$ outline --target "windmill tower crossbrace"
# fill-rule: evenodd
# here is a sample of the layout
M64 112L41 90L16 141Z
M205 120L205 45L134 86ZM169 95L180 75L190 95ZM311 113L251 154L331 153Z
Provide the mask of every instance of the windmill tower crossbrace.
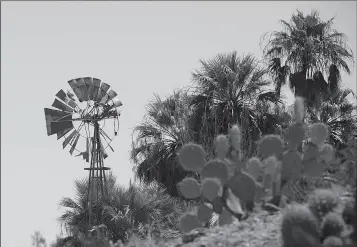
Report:
M118 108L122 105L121 101L116 98L117 94L109 85L96 78L86 77L70 80L68 83L71 90L64 91L60 90L57 94L51 108L44 108L46 121L47 133L49 135L57 134L57 140L64 138L63 145L64 150L69 143L71 156L75 151L77 156L81 156L86 162L90 163L89 168L83 168L89 171L87 204L88 208L86 217L89 228L95 224L100 225L102 220L93 216L93 210L95 203L105 200L108 196L106 175L105 172L111 168L104 166L104 160L108 155L106 151L107 147L114 151L110 144L114 138L107 135L106 121L112 122L114 129L114 136L117 135L119 127L119 118L120 114Z

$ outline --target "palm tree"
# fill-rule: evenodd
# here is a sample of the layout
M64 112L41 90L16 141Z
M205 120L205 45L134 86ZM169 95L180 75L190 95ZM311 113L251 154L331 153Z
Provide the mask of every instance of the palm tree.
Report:
M110 224L113 224L111 228L118 232L127 232L126 239L130 238L130 234L135 234L142 238L147 237L149 233L153 236L165 239L175 238L179 236L179 231L175 225L180 214L184 212L187 208L181 201L170 196L160 184L156 182L153 182L149 184L136 184L129 187L128 192L131 190L131 196L122 198L116 202L111 203L115 206L106 206L105 211L108 217L107 219ZM120 220L125 215L121 212L125 212L128 218L132 218L131 223L135 226L131 229L119 229L120 224ZM117 205L122 204L125 200L127 207L122 211Z
M88 231L91 230L87 224L86 219L86 213L88 209L87 205L88 187L88 179L84 179L75 181L76 196L75 199L67 197L63 198L60 202L60 207L65 208L65 212L59 217L59 222L69 236L64 238L60 239L61 246L66 246L66 244L79 247L83 245L80 236L87 235ZM94 225L99 225L103 223L109 225L108 229L114 239L125 239L126 235L125 235L129 230L133 228L130 217L126 217L127 215L123 214L125 217L122 217L119 225L122 227L118 232L111 228L111 225L106 222L107 216L104 209L109 206L116 208L121 212L125 212L127 205L129 205L127 198L135 197L135 190L131 188L127 190L124 188L116 185L116 179L111 172L107 178L108 194L108 198L105 202L101 200L93 206L93 219ZM117 201L117 205L113 203Z
M126 242L133 233L144 238L150 231L155 236L166 238L177 237L179 232L175 224L179 215L187 208L176 199L171 198L161 186L157 184L150 184L143 186L136 184L131 184L127 189L116 184L116 178L111 174L109 174L107 186L108 186L108 197L107 201L99 203L97 212L94 216L94 220L97 220L98 227L102 226L105 231L106 238L115 241L120 240ZM88 228L85 224L85 218L87 190L88 183L86 179L75 181L76 189L76 199L63 198L59 205L67 209L59 219L62 226L66 231L68 237L58 238L54 245L60 247L69 246L82 247L86 237L84 234ZM98 222L100 216L102 221ZM90 230L96 229L95 226Z
M269 68L275 80L277 94L280 94L281 86L285 84L287 76L289 77L290 86L296 96L301 96L311 101L315 100L311 96L320 93L324 93L329 89L333 91L339 83L340 79L340 69L350 73L348 62L354 62L352 50L346 44L347 38L344 34L333 29L334 17L326 21L321 20L317 11L313 11L309 14L305 15L298 10L297 13L292 15L290 22L280 20L283 30L269 33L270 37L264 49L264 55L266 59L270 60ZM329 76L326 81L324 74Z
M178 162L177 152L183 144L192 140L192 134L188 126L188 123L191 110L189 106L189 95L184 91L177 91L163 101L159 96L155 95L155 100L148 105L147 114L142 123L135 128L133 132L133 137L135 136L131 152L131 157L135 164L134 170L137 178L141 181L147 184L153 181L156 181L165 187L170 195L174 196L178 195L176 184L189 174L182 169Z
M313 108L309 107L308 109L307 122L312 123L318 122L322 122L326 124L329 128L329 132L330 134L328 142L333 145L338 149L346 148L348 144L352 137L357 135L357 118L354 112L357 109L355 104L351 103L348 99L349 95L354 95L352 90L348 89L336 88L333 93L331 92L326 94L325 101L318 101L316 107Z
M250 155L255 151L254 142L263 133L257 121L259 117L255 107L257 101L269 101L276 102L278 101L273 92L267 92L266 88L270 83L266 78L266 70L261 68L255 58L250 54L240 57L235 52L224 54L219 54L212 59L207 61L201 60L201 68L192 74L192 78L196 88L192 101L195 111L195 126L193 126L193 130L198 133L197 138L198 142L203 144L211 155L214 153L213 148L213 139L219 134L223 134L227 132L231 125L238 123L241 125L244 143L243 147L243 151L246 155Z

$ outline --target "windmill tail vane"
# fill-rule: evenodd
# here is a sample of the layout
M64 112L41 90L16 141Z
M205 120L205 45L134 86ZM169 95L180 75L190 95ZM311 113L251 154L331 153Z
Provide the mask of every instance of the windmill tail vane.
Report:
M82 156L85 161L90 164L89 168L83 169L89 171L88 186L88 221L90 227L92 223L92 206L94 202L107 197L105 172L111 168L104 166L104 161L108 156L106 149L109 148L114 151L110 144L119 131L119 119L120 113L117 109L123 105L117 97L117 93L106 83L96 78L84 77L67 81L73 93L69 90L66 92L62 89L57 93L51 108L44 108L45 115L47 134L49 136L56 134L58 140L63 138L62 146L64 150L69 144L70 148L69 151L71 155L75 154L76 157ZM114 126L113 137L110 137L109 131L104 127ZM109 124L106 122L114 122Z

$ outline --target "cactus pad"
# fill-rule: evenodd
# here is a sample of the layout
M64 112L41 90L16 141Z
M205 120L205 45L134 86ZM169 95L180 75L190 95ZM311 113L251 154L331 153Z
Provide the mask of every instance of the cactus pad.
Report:
M303 174L314 177L318 177L322 175L324 175L323 174L325 170L325 165L321 160L315 159L317 160L306 161L308 162L303 162Z
M320 155L322 159L323 160L327 163L329 163L333 161L334 155L334 148L329 144L323 144L320 150Z
M205 167L203 168L201 172L201 176L204 178L216 178L220 179L222 183L225 183L228 179L229 174L228 173L228 167L226 163L224 161L215 159L217 160L212 160L206 163Z
M201 226L201 225L197 217L194 213L185 213L179 218L179 222L178 226L181 231L181 232L186 233L190 232L192 230Z
M272 156L268 157L268 158L264 160L265 169L265 173L270 174L273 178L273 176L277 171L279 165L279 161L277 160L275 156Z
M202 204L198 207L197 216L198 220L202 223L206 223L211 219L213 212L213 210L211 208L204 204Z
M228 185L234 195L238 197L241 200L246 202L250 201L254 201L255 196L256 192L256 181L250 174L243 172L239 174L238 174L234 177L228 181Z
M199 197L201 193L201 187L197 180L193 178L184 178L182 181L177 184L178 188L182 195L183 196L187 199L194 199Z
M229 142L228 138L224 135L218 135L215 140L215 150L217 157L218 158L224 160L228 152L229 148Z
M303 156L303 162L314 160L318 158L319 156L319 151L318 147L314 144L312 143L310 143L308 144Z
M273 183L272 176L269 174L268 173L264 174L264 175L262 183L263 188L267 189L271 189L272 187L272 181Z
M240 150L241 140L241 133L240 129L238 125L233 125L231 129L229 131L229 141L231 146L236 150Z
M279 158L283 151L283 148L284 144L282 140L279 136L275 135L265 135L259 142L259 147L258 145L259 153L262 157L264 159L268 158L270 156L274 155Z
M233 220L232 214L225 209L223 209L223 211L219 216L219 225L221 226L230 224L234 221Z
M191 171L198 172L203 169L204 166L206 162L206 154L202 147L202 146L192 143L188 143L190 144L185 144L181 149L179 153L179 158L181 166L187 171Z
M285 152L284 152L283 156L282 167L281 177L285 179L290 179L294 180L299 178L301 173L302 167L302 163L301 156L299 152L295 150L289 150Z
M223 205L220 197L216 197L212 202L213 210L215 213L220 214L223 212Z
M232 159L225 158L224 160L228 168L228 178L230 179L236 172L240 172L242 168L242 161L238 160L236 161L230 160Z
M219 179L215 178L205 178L202 183L202 194L205 198L211 202L216 198L219 196L219 192L221 188L221 184Z
M257 180L261 173L261 169L262 165L259 159L255 157L253 157L248 160L246 165L247 169L247 171L253 178Z
M296 150L301 143L304 139L305 135L305 129L303 125L303 124L296 123L292 123L287 129L284 134L284 138L285 138L288 144L288 149L292 150Z
M323 123L314 123L310 128L310 136L311 142L315 144L317 146L321 146L327 138L329 134L328 127Z

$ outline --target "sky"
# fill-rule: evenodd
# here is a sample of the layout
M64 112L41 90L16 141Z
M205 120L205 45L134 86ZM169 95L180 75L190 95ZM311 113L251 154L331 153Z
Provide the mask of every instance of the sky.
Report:
M44 112L43 108L50 107L57 91L68 88L67 80L80 77L96 77L110 84L115 90L123 103L119 134L113 142L114 154L110 151L104 165L111 167L120 184L126 186L133 175L129 155L132 139L132 130L143 118L146 106L156 93L163 97L177 88L190 85L190 72L199 67L199 59L210 59L218 53L236 51L241 55L251 53L259 58L263 54L258 42L264 33L280 29L278 19L287 20L296 9L307 11L317 9L324 20L336 15L335 28L348 36L348 43L356 55L356 2L327 1L321 2L237 2L160 2L41 2L1 2L1 193L1 247L20 247L31 246L31 236L36 229L41 232L50 243L60 231L57 219L60 215L58 204L62 196L74 196L74 180L84 178L88 174L82 169L88 165L81 158L71 157L67 149L62 150L62 141L57 141L55 136L47 136ZM351 76L343 74L343 84L356 92L356 69L353 68ZM292 101L291 92L285 90L290 101Z

